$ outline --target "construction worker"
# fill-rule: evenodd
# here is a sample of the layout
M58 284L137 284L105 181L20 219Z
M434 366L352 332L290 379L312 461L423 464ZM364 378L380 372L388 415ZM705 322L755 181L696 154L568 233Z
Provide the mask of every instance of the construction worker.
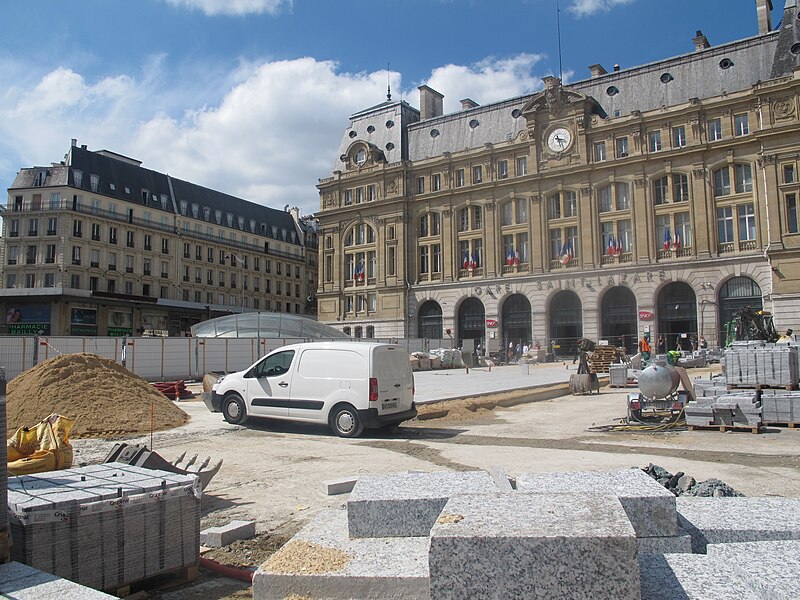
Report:
M642 360L645 364L650 358L651 354L651 346L649 342L649 333L645 333L639 343L639 351L642 356Z
M779 343L788 343L793 341L793 330L791 329L787 329L785 334L780 337L777 341Z

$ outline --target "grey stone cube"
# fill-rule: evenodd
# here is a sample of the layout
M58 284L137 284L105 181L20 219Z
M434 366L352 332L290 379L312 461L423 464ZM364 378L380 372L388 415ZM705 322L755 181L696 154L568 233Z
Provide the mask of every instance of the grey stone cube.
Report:
M537 494L498 494L491 495L461 496L449 500L432 530L429 560L431 598L438 600L473 598L491 599L512 598L540 599L605 598L640 600L640 586L635 533L618 498L600 494L541 495Z

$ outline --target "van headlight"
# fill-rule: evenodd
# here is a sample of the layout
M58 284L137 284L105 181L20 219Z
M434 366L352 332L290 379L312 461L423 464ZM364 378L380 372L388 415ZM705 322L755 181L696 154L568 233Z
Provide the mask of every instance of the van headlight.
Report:
M220 375L214 384L213 383L212 390L216 388L220 383L222 383L226 376L227 375L221 375L221 377Z

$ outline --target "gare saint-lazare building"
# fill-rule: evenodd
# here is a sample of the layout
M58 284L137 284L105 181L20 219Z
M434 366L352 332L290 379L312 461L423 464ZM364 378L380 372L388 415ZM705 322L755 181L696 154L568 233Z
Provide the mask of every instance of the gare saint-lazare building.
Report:
M639 335L666 335L671 346L702 334L711 346L724 342L724 324L743 306L771 311L780 329L800 324L800 8L797 0L787 0L780 25L772 27L772 0L755 0L752 37L716 45L699 31L687 44L686 54L631 68L592 64L589 77L571 84L546 76L542 91L485 105L464 98L461 111L443 115L443 95L427 86L420 86L420 109L392 99L352 115L335 159L332 176L320 179L318 319L356 337L441 338L469 349L479 342L489 351L528 342L557 346L569 356L577 338L604 339L634 348Z

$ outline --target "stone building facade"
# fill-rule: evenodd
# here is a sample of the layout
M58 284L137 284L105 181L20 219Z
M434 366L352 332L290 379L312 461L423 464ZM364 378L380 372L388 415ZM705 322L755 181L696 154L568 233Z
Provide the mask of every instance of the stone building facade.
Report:
M448 340L468 348L480 342L489 352L527 343L555 346L557 354L571 355L577 338L605 339L634 348L640 335L666 336L668 346L690 347L702 334L711 346L724 342L726 322L743 305L771 311L779 328L800 327L800 236L798 220L800 189L800 16L797 0L787 0L781 27L774 31L770 20L771 0L757 0L758 35L713 47L699 30L691 53L632 68L590 66L591 78L566 85L555 77L545 78L543 91L482 106L466 98L457 114L442 114L443 96L425 85L420 88L420 110L391 99L353 115L341 143L332 176L320 180L320 244L319 319L359 337L416 337Z
M22 168L8 191L8 203L3 209L3 234L0 246L0 302L7 317L0 324L1 334L26 335L135 336L189 336L191 325L215 316L258 310L315 316L318 248L315 220L300 217L299 210L275 210L145 168L138 161L107 150L91 151L74 140L63 161L44 166Z

